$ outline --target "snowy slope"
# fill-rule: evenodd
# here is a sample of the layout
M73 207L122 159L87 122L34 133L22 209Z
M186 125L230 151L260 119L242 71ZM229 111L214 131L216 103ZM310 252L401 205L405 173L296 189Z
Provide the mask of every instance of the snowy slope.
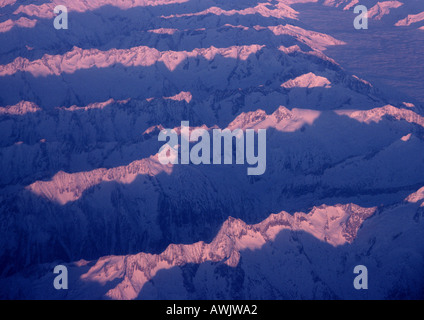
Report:
M383 19L396 26L409 26L414 24L414 27L421 26L424 19L424 14L422 2L419 0L409 0L401 1L403 0L387 1L367 0L363 1L353 0L325 0L321 1L324 5L333 6L347 10L352 10L357 5L365 5L368 10L368 17L372 19L379 20ZM284 3L286 0L279 0Z
M200 242L187 245L171 245L161 254L155 255L142 253L128 256L108 256L92 262L82 260L68 265L72 286L67 294L53 289L50 284L54 276L47 273L54 265L43 265L30 275L21 275L0 280L2 287L13 285L9 293L1 298L23 297L27 298L82 299L240 299L389 299L422 298L424 281L417 274L424 266L423 236L422 232L424 217L422 207L423 195L421 190L410 195L405 202L382 208L362 208L353 204L316 207L309 214L300 213L290 214L283 212L273 215L257 225L247 225L243 221L229 218L211 243ZM360 292L353 289L353 267L359 263L368 265L371 283L369 292ZM29 284L34 290L24 291Z
M52 27L52 9L58 1L1 1L0 6L0 298L234 298L418 298L424 285L415 279L423 265L421 192L414 193L424 185L424 123L422 108L349 72L324 52L330 47L343 46L347 43L303 23L296 5L323 4L343 8L352 7L355 1L282 0L278 1L229 1L217 0L63 1L70 9L70 30L57 30ZM267 129L267 170L263 176L247 177L245 165L161 165L158 160L158 132L163 128L178 128L185 119L195 128ZM403 5L371 1L373 18L394 23L419 10L419 4ZM379 284L365 297L352 290L352 269L355 264L368 264ZM51 288L51 267L61 262L70 266L72 281L78 284L65 297ZM414 28L420 25L417 17L407 20ZM405 270L404 277L395 275L397 269Z

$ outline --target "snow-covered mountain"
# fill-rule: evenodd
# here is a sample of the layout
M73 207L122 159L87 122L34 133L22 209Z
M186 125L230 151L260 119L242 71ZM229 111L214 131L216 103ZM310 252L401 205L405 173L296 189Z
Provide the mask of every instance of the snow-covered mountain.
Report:
M328 48L345 46L347 42L304 22L298 5L320 5L351 9L356 1L333 1L281 0L277 1L171 0L26 1L0 0L0 298L222 299L383 298L423 298L424 286L422 274L424 267L422 191L424 184L424 114L421 104L353 74L325 53ZM247 177L245 165L162 165L158 160L160 129L180 127L181 121L190 121L191 127L241 129L267 129L267 170L263 176ZM373 19L396 21L424 10L423 4L369 1ZM70 267L70 291L64 292L54 290L52 268L59 263ZM353 289L353 268L361 263L370 269L370 291L360 292ZM69 30L53 29L54 7L61 3L69 8ZM408 25L420 26L418 16L406 20Z
M229 217L211 243L198 242L188 245L171 245L160 254L155 255L143 253L124 256L108 256L95 261L82 260L67 265L73 286L69 291L57 291L51 286L54 276L50 272L54 264L39 266L27 274L0 280L1 286L10 288L6 298L103 299L322 299L401 299L422 296L423 278L416 275L424 269L423 250L423 188L411 195L402 203L384 208L362 208L354 204L316 207L308 214L300 213L291 214L284 212L272 215L257 225L248 225L240 220ZM350 280L354 266L359 263L366 264L373 280L369 290L365 293L354 290Z
M424 20L424 13L421 0L388 0L384 1L372 0L296 0L277 0L281 3L288 4L318 3L327 6L339 8L346 11L351 10L358 5L363 5L367 7L368 11L368 18L379 20L396 21L395 26L410 26L416 23L415 27L421 27Z
M422 104L424 100L424 91L421 85L424 72L424 64L414 63L421 60L424 53L424 40L422 35L424 21L422 20L423 10L423 4L421 0L395 1L384 1L366 0L356 1L340 0L326 1L317 1L297 2L290 5L299 12L298 19L314 30L330 35L345 42L347 45L327 47L326 54L334 59L345 68L380 87L385 86L387 92L405 93L409 97L415 98L417 103ZM368 30L355 30L353 22L360 14L353 12L357 5L365 6L368 11Z

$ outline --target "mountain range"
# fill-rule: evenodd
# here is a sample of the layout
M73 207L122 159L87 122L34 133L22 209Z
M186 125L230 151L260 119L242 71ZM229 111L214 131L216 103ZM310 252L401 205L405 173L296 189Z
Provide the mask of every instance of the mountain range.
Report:
M375 72L376 84L365 76L380 65L364 60L356 68L337 60L352 44L352 39L367 38L367 32L353 29L353 9L359 2L369 7L370 28L380 28L385 36L405 30L421 42L424 23L424 3L418 1L218 0L60 0L32 1L0 0L0 299L422 299L424 295L424 99L421 73L411 74L410 83L393 66L393 81L403 82L405 87L391 88L384 73ZM182 121L190 121L190 126L207 129L267 129L267 170L263 176L247 176L245 165L162 165L158 159L158 133L164 128L178 128ZM336 12L352 25L347 33L328 32L322 21L331 22L331 16L312 18L314 12ZM69 267L69 290L54 290L52 269L59 264ZM354 266L365 265L369 270L370 290L357 291L353 286ZM69 11L69 30L53 29L54 6L65 5ZM421 63L412 59L402 62L420 71ZM357 51L352 51L353 61L365 58ZM381 62L389 69L393 55Z

